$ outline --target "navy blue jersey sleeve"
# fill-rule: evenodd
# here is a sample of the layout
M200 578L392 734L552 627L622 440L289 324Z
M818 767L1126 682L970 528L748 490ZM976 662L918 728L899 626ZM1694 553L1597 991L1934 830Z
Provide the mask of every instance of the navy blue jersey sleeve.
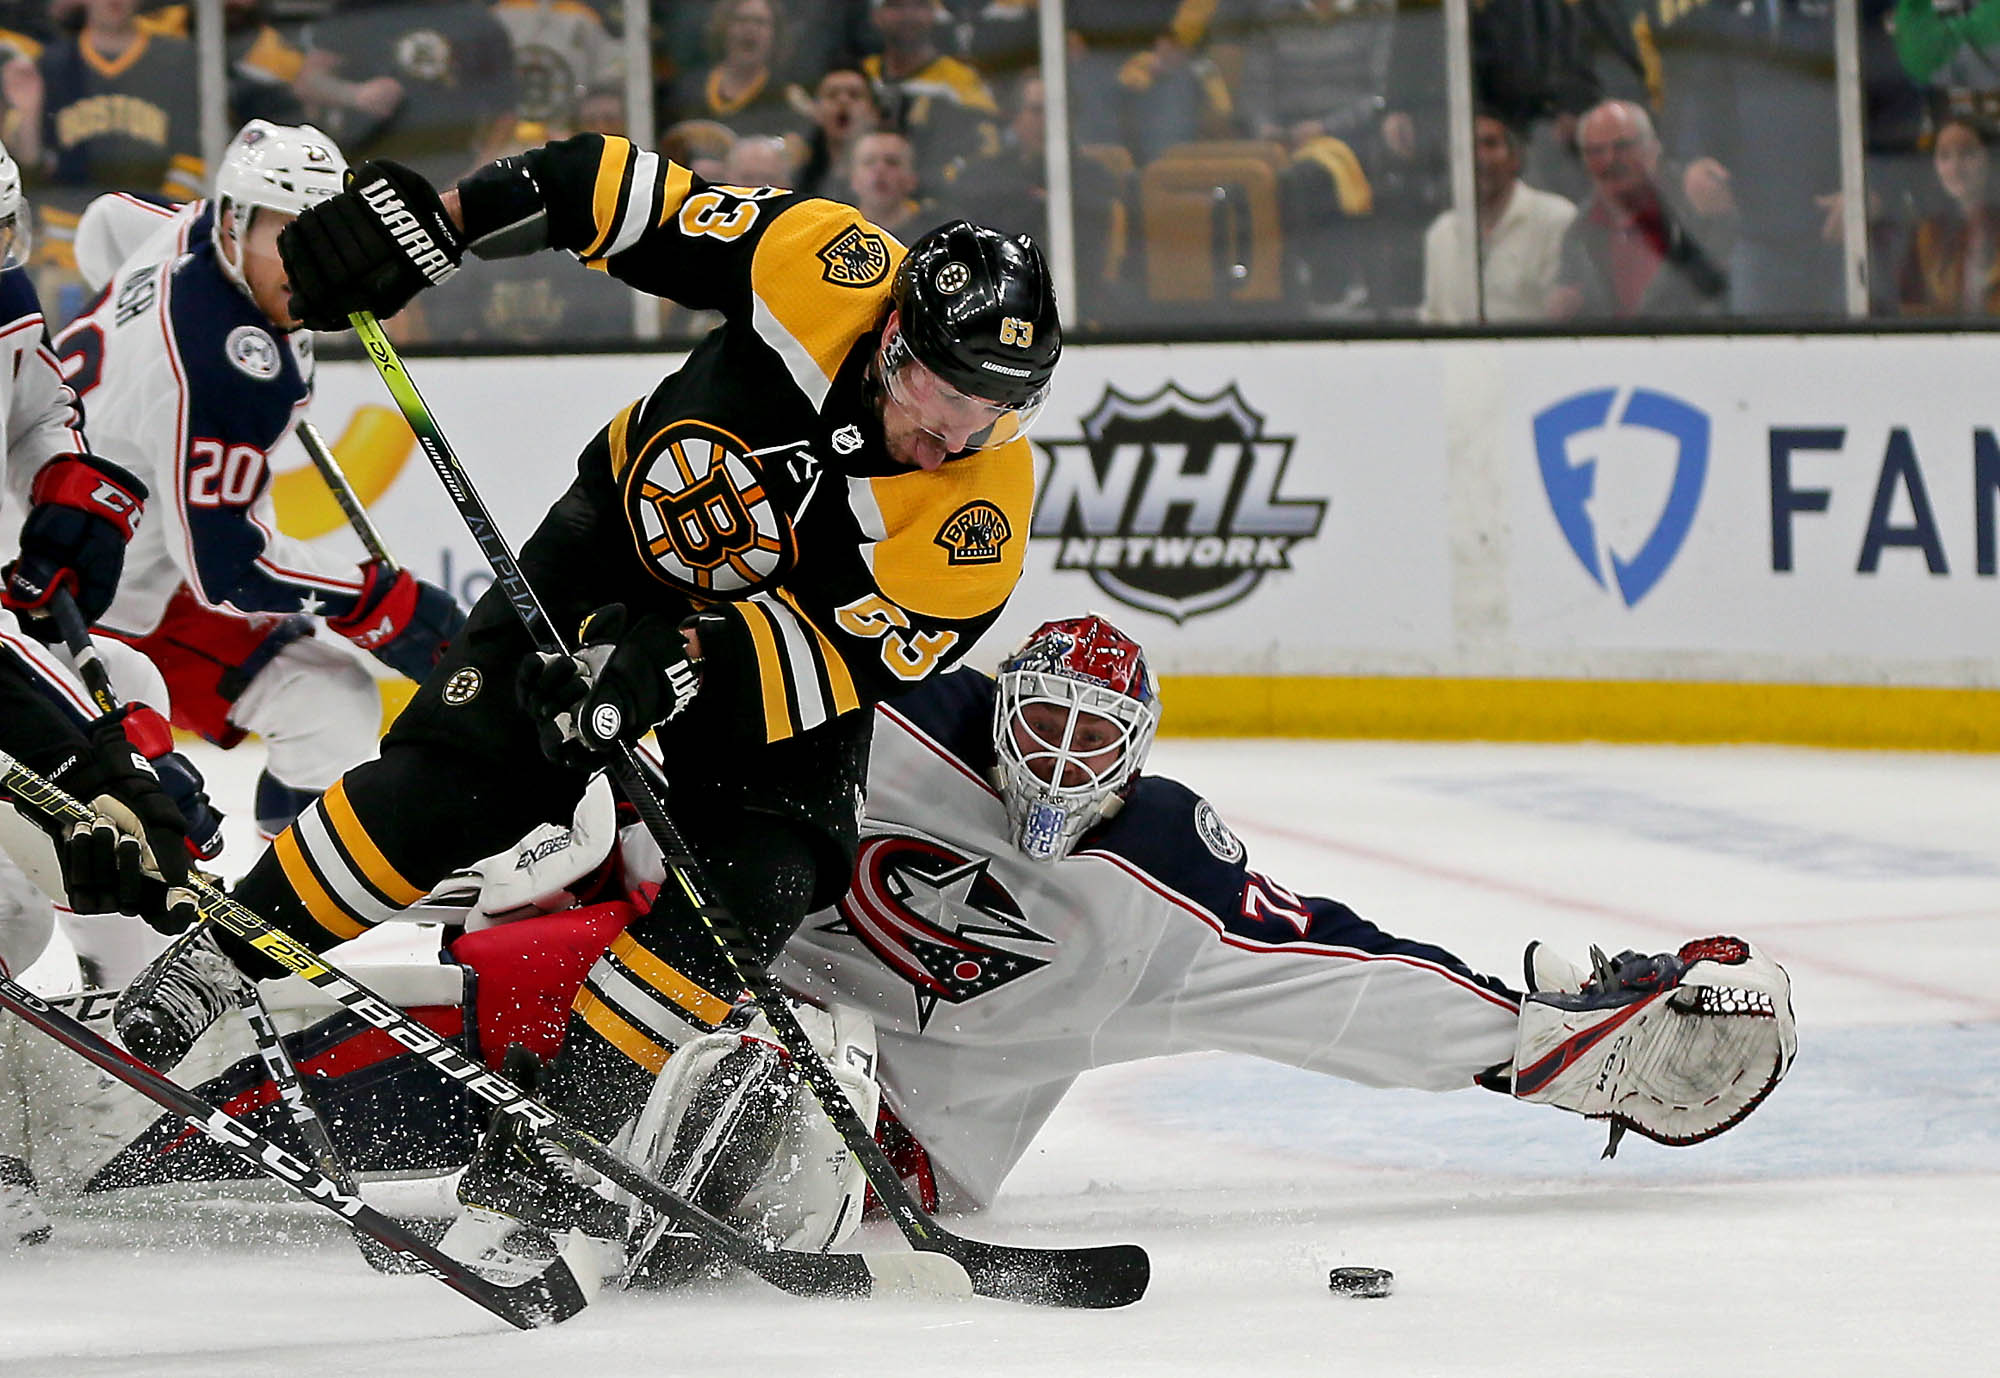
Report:
M1174 779L1143 775L1129 802L1108 824L1086 837L1081 851L1105 851L1120 857L1207 913L1222 936L1254 949L1283 950L1315 949L1377 957L1406 958L1442 967L1506 999L1519 999L1503 982L1477 972L1443 947L1392 936L1338 900L1299 893L1251 867L1247 847L1227 826L1213 806Z

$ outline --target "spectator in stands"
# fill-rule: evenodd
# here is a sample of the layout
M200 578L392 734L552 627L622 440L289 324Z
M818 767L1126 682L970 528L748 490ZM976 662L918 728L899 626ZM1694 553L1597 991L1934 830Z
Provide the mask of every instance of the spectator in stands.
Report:
M1047 233L1046 116L1044 83L1037 74L1024 77L1017 87L1013 109L997 155L971 163L954 184L951 199L952 210L970 219L1014 235L1025 233L1045 241ZM1071 197L1078 279L1093 286L1117 280L1124 256L1127 218L1116 179L1105 166L1089 156L1073 156L1071 163Z
M387 77L396 81L400 97L385 114L351 107L317 111L318 120L353 162L386 157L413 167L435 185L448 185L515 142L520 93L511 41L488 7L476 0L346 0L307 31L308 54L323 53L338 79L362 84Z
M850 202L871 222L907 244L945 218L918 198L920 184L913 147L906 135L885 128L863 136L854 150Z
M3 134L32 192L43 223L36 256L49 272L40 285L55 320L66 320L81 307L81 284L74 272L73 231L85 204L109 190L154 192L184 201L203 194L205 175L200 150L197 66L193 45L185 39L148 32L137 23L137 0L82 0L80 30L47 46L36 63L16 57L0 73L0 88L9 110Z
M537 142L580 128L579 105L589 91L620 80L624 69L623 52L598 11L580 0L493 0L492 13L510 38L519 88L519 119L540 126L540 131L520 131L523 142Z
M688 168L696 175L712 182L724 181L724 168L736 138L725 126L710 120L685 120L670 126L661 136L659 152L672 161Z
M728 185L754 188L771 187L791 189L793 180L793 161L789 147L783 137L754 135L736 138L724 163L723 182Z
M1446 211L1431 225L1424 240L1425 294L1419 318L1430 325L1541 320L1548 314L1548 297L1561 257L1564 235L1578 212L1566 198L1535 188L1520 180L1523 148L1520 134L1491 112L1475 118L1474 149L1478 236L1477 262L1461 253L1462 221L1457 210Z
M1694 215L1668 177L1661 176L1661 145L1647 112L1633 102L1606 101L1589 112L1579 124L1579 145L1594 188L1592 199L1565 233L1556 281L1549 294L1548 315L1557 320L1711 315L1722 308L1730 278L1693 232Z
M797 188L813 195L842 199L848 195L852 148L861 136L879 127L882 119L868 78L857 68L835 68L825 73L818 82L812 104L812 128L808 136L806 161L797 173Z
M625 85L622 80L606 80L590 85L579 98L572 132L590 132L611 135L631 135L627 110Z
M1793 316L1839 314L1844 310L1842 231L1832 6L1821 0L1767 0L1749 5L1660 6L1663 37L1666 142L1684 164L1680 188L1694 212L1708 220L1734 219L1734 245L1728 263L1731 313Z
M1989 124L2000 111L2000 71L1996 71L1990 51L2000 40L2000 0L1898 0L1894 13L1893 38L1903 68L1913 80L1934 90L1939 113L1982 116Z
M1982 316L2000 314L2000 257L1996 257L1996 242L2000 242L2000 199L1991 185L1990 164L1991 137L1987 130L1965 117L1951 117L1938 129L1932 155L1936 178L1950 206L1917 223L1899 279L1902 312L1909 315Z
M777 0L723 0L713 8L708 26L710 65L684 73L670 86L662 113L666 120L707 119L724 125L739 137L758 135L787 137L796 141L796 157L804 158L803 119L788 98L781 74L783 30L787 20Z
M877 0L872 22L883 42L883 52L863 59L862 68L872 83L887 124L907 134L916 152L919 173L929 184L944 185L958 163L998 150L998 107L986 82L972 66L939 50L941 12L936 0Z
M1234 101L1218 69L1205 56L1209 24L1217 7L1213 0L1069 0L1064 10L1068 28L1071 123L1075 142L1122 144L1142 166L1170 146L1208 137L1228 137L1234 120Z

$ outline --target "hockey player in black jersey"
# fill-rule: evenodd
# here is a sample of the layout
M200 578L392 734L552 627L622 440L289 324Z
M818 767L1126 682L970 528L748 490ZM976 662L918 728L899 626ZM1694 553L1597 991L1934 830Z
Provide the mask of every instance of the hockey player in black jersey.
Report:
M442 195L395 163L363 164L346 192L304 213L280 240L298 316L314 329L341 329L357 309L387 316L457 269L466 247L485 258L559 248L631 285L725 317L675 374L615 416L582 452L576 480L524 547L520 565L557 627L583 645L572 658L538 658L501 590L491 590L381 747L303 814L237 888L243 902L319 949L353 937L541 821L566 820L604 749L658 727L674 815L717 891L768 958L810 910L842 892L852 864L869 737L869 707L951 666L995 619L1020 575L1034 467L1024 433L1042 403L1061 348L1046 266L1034 243L956 221L904 248L849 207L771 188L714 185L620 138L588 134L485 166ZM677 890L612 943L584 982L547 1094L583 1126L607 1137L636 1109L675 1046L716 1026L740 993ZM135 981L119 1013L128 1048L160 1066L176 1062L223 1002L185 998L196 973L166 965ZM562 1195L550 1165L501 1142L468 1175L467 1200L519 1215L530 1196Z

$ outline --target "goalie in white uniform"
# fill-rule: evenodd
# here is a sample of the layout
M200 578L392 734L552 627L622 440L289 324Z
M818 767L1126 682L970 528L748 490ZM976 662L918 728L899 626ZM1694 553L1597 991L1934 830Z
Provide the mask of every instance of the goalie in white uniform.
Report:
M966 1209L988 1204L1079 1073L1094 1067L1198 1049L1243 1052L1369 1084L1445 1091L1482 1085L1598 1118L1670 1144L1695 1143L1740 1122L1787 1072L1797 1047L1785 974L1739 939L1705 938L1664 956L1626 955L1586 971L1529 945L1527 996L1432 945L1392 937L1334 900L1299 894L1259 871L1211 806L1175 780L1141 774L1160 708L1141 649L1095 617L1047 624L993 678L960 669L877 709L858 872L838 906L811 917L776 967L840 1082L927 1206ZM831 1248L859 1219L866 1182L752 1005L743 1005L720 1030L685 1043L668 1062L629 1140L671 1186L792 1248ZM471 904L472 928L501 923L518 951L580 949L569 928L620 922L661 883L659 857L641 826L615 827L609 794L598 781L568 829L548 826L437 891L438 900ZM447 1246L505 1279L535 1271L547 1245L508 1225L462 1218ZM626 1279L669 1282L701 1264L701 1251L636 1214ZM566 1009L582 967L545 964L496 997L496 1009ZM516 1036L491 1017L483 971L478 1016L483 1051L494 1060ZM429 1086L435 1076L418 1063L406 1074Z
M317 130L252 121L232 140L221 162L214 199L171 208L122 194L98 198L78 225L78 263L102 295L55 342L66 376L81 398L97 451L139 474L153 489L152 511L132 542L117 596L99 621L100 630L136 646L161 669L171 694L173 723L227 748L255 731L270 749L256 792L259 828L274 835L347 768L371 754L380 729L380 702L372 677L351 646L318 634L320 624L412 679L422 679L464 619L449 592L373 562L345 567L276 531L268 459L289 436L313 393L312 337L288 314L288 285L275 249L276 234L300 211L340 190L347 165L333 142Z

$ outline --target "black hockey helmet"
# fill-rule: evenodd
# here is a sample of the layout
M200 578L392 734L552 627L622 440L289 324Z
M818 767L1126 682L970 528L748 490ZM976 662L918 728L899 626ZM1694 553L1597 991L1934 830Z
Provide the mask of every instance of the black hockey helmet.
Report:
M994 230L957 219L920 236L900 264L891 289L901 328L884 343L884 375L893 383L902 350L959 393L1015 414L986 444L999 444L1025 430L1043 401L1061 351L1061 328L1046 263L1038 246L1026 235L1010 238Z

